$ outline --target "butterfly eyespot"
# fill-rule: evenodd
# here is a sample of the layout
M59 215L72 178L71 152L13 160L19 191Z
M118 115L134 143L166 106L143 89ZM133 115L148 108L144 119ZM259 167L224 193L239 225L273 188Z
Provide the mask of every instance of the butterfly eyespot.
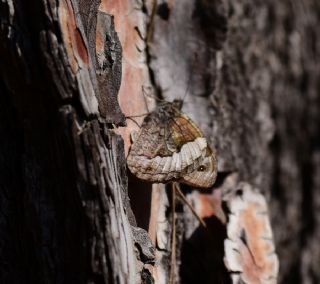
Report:
M206 167L202 165L198 167L197 171L205 171L206 169Z

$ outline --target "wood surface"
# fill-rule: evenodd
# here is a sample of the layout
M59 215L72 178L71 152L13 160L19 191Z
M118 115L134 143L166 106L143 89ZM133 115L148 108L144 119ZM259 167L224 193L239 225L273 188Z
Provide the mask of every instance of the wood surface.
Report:
M171 272L172 234L172 218L176 219L174 282L179 283L320 283L320 213L320 139L319 46L320 2L316 0L283 1L175 0L57 0L3 0L0 4L0 263L0 283L167 283ZM206 228L201 226L186 204L177 195L173 217L172 185L148 184L131 175L127 170L126 159L130 146L130 133L137 129L145 114L153 110L161 100L173 101L178 98L184 100L182 111L196 122L218 155L218 176L216 184L210 190L199 190L186 186L181 186L186 198L206 224ZM233 248L240 253L236 256L231 253Z

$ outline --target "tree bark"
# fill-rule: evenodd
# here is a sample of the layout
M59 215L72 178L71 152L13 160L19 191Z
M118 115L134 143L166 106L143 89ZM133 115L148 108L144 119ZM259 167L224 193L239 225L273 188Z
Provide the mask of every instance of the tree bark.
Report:
M0 283L168 283L172 271L175 283L320 283L319 215L320 197L320 144L319 45L320 4L315 0L285 1L262 1L194 0L182 1L132 0L86 1L82 0L42 1L4 0L0 3L0 138ZM130 174L126 166L126 156L130 147L130 134L139 128L145 114L153 110L161 100L173 101L178 98L184 98L183 111L197 123L218 154L218 180L213 188L203 191L183 186L182 191L206 225L204 229L179 196L173 201L171 185L153 185L139 180ZM176 217L176 235L172 235L172 208ZM173 270L171 258L173 249L175 254ZM271 222L276 251L274 245L268 215Z

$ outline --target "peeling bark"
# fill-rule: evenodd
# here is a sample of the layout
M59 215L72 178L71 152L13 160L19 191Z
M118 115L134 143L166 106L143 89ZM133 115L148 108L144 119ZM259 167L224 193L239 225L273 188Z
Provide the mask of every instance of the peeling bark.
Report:
M1 283L97 283L140 283L141 277L138 262L140 254L134 245L138 243L132 226L137 226L129 204L127 188L126 165L123 140L108 125L123 125L125 121L117 100L121 77L121 46L113 25L112 17L98 11L99 2L85 3L73 1L48 2L38 3L38 9L31 10L22 2L3 2L7 25L3 17L1 36L3 43L1 47L2 58L7 58L7 66L1 66L2 99L9 106L1 105L3 111L8 107L15 112L3 118L4 129L16 129L21 139L11 150L10 145L11 135L2 135L11 152L4 154L2 167L19 180L20 186L11 187L7 177L2 191L5 214L7 221L2 224L2 262L9 265L1 267ZM6 170L6 165L11 163L10 153L16 153L15 164ZM104 37L99 42L100 49L96 48L96 36L100 32ZM6 228L15 219L17 229ZM6 192L10 192L14 198L6 198ZM14 246L14 251L5 249L9 245ZM11 262L17 258L17 265ZM11 73L5 71L8 67Z
M88 1L80 0L42 1L3 0L0 4L0 138L0 283L168 283L172 250L176 251L175 283L276 283L278 264L274 246L280 262L278 283L316 283L320 282L319 213L320 160L319 155L319 38L320 6L316 0L286 1L258 1L198 0L178 1L146 0ZM210 142L218 151L218 181L212 189L201 191L186 186L181 187L189 202L208 226L204 229L178 196L176 201L176 246L172 249L172 185L147 184L129 174L126 167L126 158L130 144L130 135L160 100L172 100L184 97L183 111L198 124Z

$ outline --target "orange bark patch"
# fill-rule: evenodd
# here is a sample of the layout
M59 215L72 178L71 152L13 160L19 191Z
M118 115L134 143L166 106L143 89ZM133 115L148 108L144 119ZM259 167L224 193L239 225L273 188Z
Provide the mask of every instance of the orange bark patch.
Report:
M83 38L79 29L78 28L74 30L75 36L75 44L76 42L75 48L76 46L76 51L79 56L86 65L88 64L88 52L84 42Z
M213 216L216 216L224 225L226 222L226 217L224 211L223 213L222 204L221 193L221 189L215 189L211 194L199 193L200 212L199 213L200 217L204 219L205 218L209 218Z
M227 202L230 210L229 221L227 227L227 232L228 238L225 242L226 265L231 272L241 272L241 274L234 274L239 276L245 283L276 283L276 279L278 272L278 260L275 251L270 224L267 212L267 205L263 196L257 191L252 189L250 185L245 183L241 183L241 195L234 194L229 196Z
M144 117L142 115L147 113L146 100L143 94L142 86L147 85L149 81L147 67L143 62L145 62L145 56L144 49L145 43L137 31L137 29L142 28L143 23L142 22L143 17L142 12L135 7L136 3L137 2L125 0L112 1L106 0L102 0L99 10L114 16L115 29L118 34L123 50L122 71L122 81L118 96L119 100L119 104L122 111L126 116L141 116L132 118L140 125ZM125 151L126 155L131 144L130 135L131 131L138 131L139 128L133 120L127 119L127 127L118 129L117 132L123 137L125 145ZM97 36L97 50L101 50L101 40L100 35Z
M88 52L81 33L77 26L73 8L71 2L67 0L60 1L59 12L59 17L60 25L65 46L70 64L73 72L76 73L79 67L79 65L88 64Z
M96 35L96 53L98 53L102 51L104 47L104 41L103 36L99 31L97 28Z
M248 204L247 210L246 208L239 217L239 221L240 221L246 234L247 246L240 242L240 253L242 257L243 267L244 268L243 273L248 279L252 283L259 283L259 277L264 271L268 266L268 260L266 257L271 248L261 237L267 229L265 226L266 224L257 218L257 213L259 210L258 204Z

